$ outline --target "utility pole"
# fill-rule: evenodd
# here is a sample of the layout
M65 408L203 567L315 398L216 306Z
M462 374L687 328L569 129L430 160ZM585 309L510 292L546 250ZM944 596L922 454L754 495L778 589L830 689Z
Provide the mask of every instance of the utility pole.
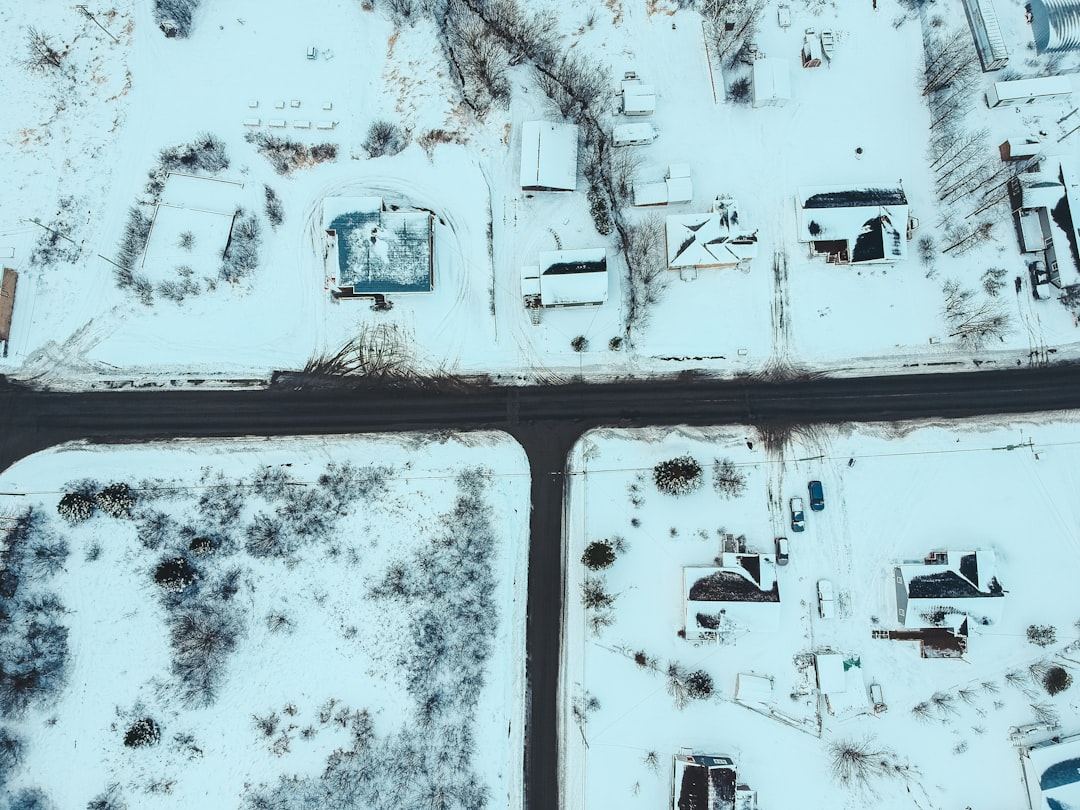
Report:
M89 10L85 4L79 4L74 7L80 11L100 28L109 36L112 38L115 43L119 44L120 40L103 26Z

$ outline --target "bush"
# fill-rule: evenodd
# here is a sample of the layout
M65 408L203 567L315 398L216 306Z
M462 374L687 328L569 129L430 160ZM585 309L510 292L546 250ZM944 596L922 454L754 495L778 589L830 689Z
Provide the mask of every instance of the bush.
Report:
M582 584L582 603L587 610L599 610L610 608L614 602L614 597L606 591L606 582L602 577L594 578L587 577Z
M737 79L732 82L729 88L729 95L732 101L738 103L748 103L751 99L751 82L750 78L745 76Z
M219 274L223 280L234 283L251 274L257 268L259 260L258 248L260 240L260 229L258 220L255 214L246 215L239 209Z
M61 571L69 553L69 547L67 541L61 538L55 538L45 537L34 543L27 551L25 562L27 572L33 574L35 579L51 576Z
M1052 696L1064 691L1070 687L1072 683L1072 676L1063 667L1055 665L1048 668L1042 679L1043 685L1048 694Z
M73 525L86 521L94 514L96 507L94 495L81 492L66 493L58 503L57 511L60 516Z
M55 806L51 801L45 792L38 788L23 788L12 798L7 806L7 810L54 810Z
M265 203L265 212L267 219L273 228L279 227L284 222L284 211L282 202L275 191L269 185L264 185Z
M1028 626L1026 633L1028 641L1031 643L1041 647L1047 647L1057 642L1056 630L1053 626L1047 625L1033 625Z
M689 455L686 455L658 463L654 468L653 473L654 483L660 492L671 495L684 495L692 492L700 488L702 481L702 469L699 463Z
M593 219L595 227L599 235L608 235L615 229L612 220L609 202L602 190L593 185L587 193L587 199L589 203L590 213Z
M591 570L600 570L610 566L616 561L616 555L613 547L610 541L606 540L592 542L588 545L582 557L582 563Z
M234 650L242 627L235 610L218 604L198 604L176 610L169 618L170 639L173 655L172 672L180 681L182 701L189 707L204 707L213 704L228 655Z
M6 784L9 776L21 762L24 754L25 746L23 739L14 734L7 726L0 726L0 789Z
M195 536L189 543L189 551L194 554L200 556L207 556L217 550L219 543L215 538L204 536Z
M104 488L97 496L97 506L109 516L117 518L132 518L132 508L136 502L136 498L129 485L125 483L114 483Z
M146 747L156 745L160 740L160 728L155 720L149 717L138 719L128 727L124 737L124 746L132 748Z
M154 580L158 586L168 593L180 594L197 581L198 574L185 557L173 557L161 561L155 569Z
M230 163L224 142L212 133L201 133L190 143L168 148L160 151L158 166L152 177L155 179L170 172L192 173L201 171L213 176L228 168Z
M248 132L244 139L255 146L259 154L268 160L277 173L284 176L299 168L311 167L321 162L335 160L337 156L337 145L328 143L320 144L309 147L299 142L264 132Z
M119 791L119 787L115 785L111 785L102 793L92 799L87 805L87 810L127 810L127 805Z
M716 459L713 466L713 484L716 492L724 497L734 498L743 494L746 488L746 476L735 465L730 459Z
M376 120L371 125L362 146L371 158L396 155L404 149L407 144L406 134L398 125L386 120Z
M702 670L698 670L687 675L685 681L688 696L692 699L704 699L710 697L713 692L713 682L711 676Z
M155 20L167 37L186 38L190 35L193 14L199 4L199 0L154 0L153 14Z
M292 544L288 544L284 541L281 521L264 513L256 514L252 522L245 528L245 550L252 556L257 558L280 557L285 556L293 550Z
M571 348L576 352L580 353L586 351L588 347L588 339L580 335L572 339L571 344Z

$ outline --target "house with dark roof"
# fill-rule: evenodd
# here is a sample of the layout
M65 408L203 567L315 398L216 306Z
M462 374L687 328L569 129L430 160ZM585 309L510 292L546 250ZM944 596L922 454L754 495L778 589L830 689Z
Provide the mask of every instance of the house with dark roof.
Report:
M526 309L590 306L600 306L606 301L608 292L608 273L605 247L574 250L543 251L538 254L539 265L522 267L522 291Z
M921 562L898 564L893 570L898 622L908 627L941 626L967 617L978 623L987 624L1000 620L1005 592L996 575L994 553L989 550L974 551L934 551Z
M909 218L908 203L903 189L898 184L876 184L857 186L827 186L799 189L796 201L799 241L810 244L811 254L825 256L828 262L838 264L894 263L906 259Z
M1058 736L1019 748L1030 810L1063 810L1080 807L1080 734L1063 737Z
M692 753L692 749L683 749L674 759L674 767L672 789L672 810L756 810L757 804L756 791L737 781L737 768L733 759L729 756L711 755Z
M1077 246L1080 241L1080 171L1074 158L1056 156L1045 158L1038 171L1020 173L1009 180L1008 191L1021 252L1031 259L1037 259L1043 262L1048 283L1060 288L1080 283L1080 253Z
M714 638L720 633L730 630L745 630L753 632L775 631L779 627L780 599L774 557L758 554L724 552L719 559L719 566L688 566L683 568L683 579L685 634L688 639Z
M326 239L324 251L327 285L335 297L346 298L432 291L434 276L434 215L429 211L386 206L380 197L347 198L337 197L323 200L323 226Z

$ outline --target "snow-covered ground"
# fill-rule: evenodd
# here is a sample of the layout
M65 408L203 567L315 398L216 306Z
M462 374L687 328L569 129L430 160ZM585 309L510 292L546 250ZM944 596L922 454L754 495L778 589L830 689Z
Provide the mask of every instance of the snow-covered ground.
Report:
M241 807L428 806L441 791L472 807L481 792L490 807L520 807L524 708L524 640L529 478L521 447L497 433L455 436L173 443L140 447L64 446L27 458L2 475L4 529L16 529L28 508L41 518L18 544L6 535L4 566L4 628L0 777L7 799L33 787L43 789L56 807L75 808L105 794L139 808ZM21 637L47 624L65 627L68 653L59 691L14 713ZM134 487L133 520L98 513L73 526L56 514L61 495L78 487L99 490L117 481ZM135 724L147 717L158 726L156 743L131 748L124 741ZM159 576L161 562L180 559L196 571L193 581ZM181 662L206 662L180 675ZM23 746L13 754L7 743L12 734ZM24 576L12 597L11 582Z
M1035 723L1041 712L1056 716L1062 736L1080 731L1080 686L1050 696L1039 681L1039 664L1060 665L1075 678L1080 672L1074 574L1080 562L1080 509L1075 500L1080 423L1072 413L1008 422L986 420L810 429L796 433L782 451L769 448L755 432L739 428L591 432L579 442L572 457L568 530L564 697L567 808L671 806L672 756L684 747L698 754L733 756L762 808L811 806L864 807L869 799L896 808L1027 807L1020 764L1009 729ZM899 561L919 561L934 550L995 552L996 574L1005 590L1001 620L989 625L973 624L966 655L961 660L921 659L917 642L872 638L872 631L898 629L891 567ZM710 565L721 552L724 534L773 559L775 537L789 538L790 563L776 567L780 601L778 630L729 629L725 643L683 639L683 566ZM831 745L864 740L902 770L871 778L868 788L845 787L832 778ZM817 704L811 653L829 650L860 663L846 693L831 697L836 717ZM704 468L701 489L681 497L662 494L653 483L654 465L689 453ZM678 709L669 687L668 666L710 675L714 694ZM739 672L772 678L772 701L739 705L734 699ZM744 493L732 499L713 490L713 460L729 459L746 480ZM590 574L580 560L588 543L619 538L614 565ZM584 575L600 579L615 602L609 611L585 611L581 604ZM820 579L830 580L836 593L836 618L819 618L816 587ZM1027 627L1034 624L1055 627L1057 641L1044 648L1028 642ZM789 498L804 498L806 531L791 531ZM809 511L807 483L823 481L825 511ZM887 710L873 714L867 687L878 683ZM612 622L595 633L593 619L606 613ZM1025 742L1053 736L1043 727Z
M1010 332L978 355L1002 366L1074 355L1078 342L1073 315L1055 301L1033 302L1011 224L1000 213L993 239L962 258L939 257L931 279L914 254L894 267L857 270L810 258L795 236L794 197L801 185L902 181L921 230L945 247L926 156L930 117L916 80L923 60L920 23L894 0L860 3L791 2L792 26L780 28L774 3L766 6L755 40L761 52L790 62L792 99L786 106L757 109L725 100L725 89L750 69L721 69L706 50L699 16L668 3L567 2L556 17L564 50L586 53L610 71L612 85L631 68L657 88L656 143L633 149L643 178L660 176L673 161L691 163L694 201L659 209L659 214L701 212L721 193L738 198L745 222L758 228L759 254L750 271L703 270L693 282L672 275L666 293L620 351L608 346L625 332L625 269L612 239L595 233L584 194L522 193L518 177L521 121L556 115L523 65L509 70L513 101L478 123L463 110L431 22L396 30L382 13L342 0L297 12L281 2L202 3L188 40L167 40L153 23L150 4L125 2L94 12L108 33L75 10L50 0L35 6L7 4L0 16L11 36L2 125L14 181L0 189L0 251L20 275L10 346L0 371L52 385L86 386L104 377L266 379L273 370L302 367L312 356L337 349L368 323L395 323L417 368L553 380L573 374L666 371L694 367L730 374L779 365L862 371L968 359L943 324L941 283L954 277L973 287L987 266L1005 269L1007 286L999 298L1013 319ZM193 141L202 132L223 140L231 163L218 177L244 184L241 205L261 218L260 264L253 277L175 303L158 296L151 307L113 284L113 264L130 206L140 199L159 150ZM365 301L333 302L326 289L320 239L321 201L329 196L383 196L387 203L429 208L436 213L435 292L395 296L392 312L373 312ZM520 273L542 250L603 247L612 255L608 301L601 307L545 312L537 326L522 307ZM1067 131L1062 105L989 111L977 99L968 126L991 128L990 148L1005 138L1045 131L1050 142ZM338 159L279 176L243 137L252 132L286 135L306 145L328 142L338 146ZM369 159L361 143L377 118L401 124L412 143L399 155ZM19 66L30 24L66 51L62 68L31 72ZM805 28L834 30L837 52L829 65L804 71L797 60ZM1019 76L1045 69L1026 49L1017 1L1000 8ZM65 254L49 265L30 259L45 226L61 231ZM928 3L926 19L966 29L960 3ZM282 198L286 221L274 230L262 215L264 184ZM589 340L583 353L569 345L579 335ZM984 74L978 89L1000 75Z

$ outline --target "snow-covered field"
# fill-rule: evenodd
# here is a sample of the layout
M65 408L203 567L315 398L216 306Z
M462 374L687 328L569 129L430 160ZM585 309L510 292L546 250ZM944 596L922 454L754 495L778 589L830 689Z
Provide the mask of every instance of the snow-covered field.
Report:
M394 324L416 368L549 380L573 374L665 371L692 367L730 374L779 365L860 371L968 359L943 323L941 284L952 277L974 287L988 266L1003 268L1007 285L1000 298L1012 328L978 354L986 362L1009 365L1073 355L1078 344L1073 315L1054 300L1033 302L1011 223L999 209L993 239L961 257L939 256L930 279L914 253L899 266L859 270L809 258L795 237L794 196L806 184L902 182L921 229L946 248L926 156L930 117L917 81L923 58L920 21L893 0L872 3L791 2L791 27L778 26L776 4L766 4L755 39L760 51L791 63L792 101L759 109L725 100L725 88L750 73L747 65L721 68L706 50L700 17L671 3L569 1L558 8L559 47L603 64L613 87L629 68L657 87L656 142L633 150L640 178L656 178L674 161L691 163L694 201L659 209L660 214L706 211L718 193L738 198L745 222L758 228L759 254L750 271L706 270L685 283L672 272L666 292L619 351L609 341L626 333L626 272L612 238L596 234L583 193L523 193L517 177L521 121L557 117L525 65L510 68L511 102L478 121L462 104L431 21L395 29L381 10L341 0L297 12L282 2L203 3L195 13L190 39L166 39L153 22L150 3L123 2L93 11L107 31L69 6L48 2L0 8L0 22L12 35L0 97L6 109L2 129L14 180L0 189L0 253L20 274L11 340L0 371L55 386L87 386L105 378L262 378L336 350L368 324ZM203 132L222 139L230 165L216 176L243 184L241 204L261 225L258 268L250 277L174 301L157 294L149 307L113 283L114 264L130 206L147 198L143 188L161 150L191 142ZM430 208L436 215L434 292L395 296L391 312L373 312L365 301L334 302L326 290L320 232L322 199L331 196L382 196L388 204ZM522 306L520 272L543 250L605 246L612 258L608 300L602 307L547 311L534 326ZM988 143L1045 130L1047 143L1067 132L1066 104L1026 109L1021 115L975 103L965 127L991 129ZM337 146L338 158L280 176L245 138L254 132ZM398 155L370 158L362 145L370 125L381 118L402 126L411 145ZM838 43L832 63L807 71L798 66L804 29L833 29ZM1018 0L1003 4L1016 75L1034 74L1048 66L1027 54ZM63 52L62 68L29 71L20 66L31 24ZM967 28L960 3L928 3L927 25ZM264 185L281 197L285 222L272 228L263 213ZM57 243L52 261L33 257L43 240ZM582 353L569 345L579 335L589 342ZM639 208L625 213L629 222L648 214ZM973 95L999 74L984 74ZM161 267L145 273L160 284ZM606 127L620 118L601 112Z
M771 449L753 432L740 428L590 432L573 453L568 528L564 701L567 755L566 807L670 807L673 755L685 748L702 755L731 755L739 766L739 780L757 791L760 807L865 807L868 800L894 808L1027 807L1020 763L1009 729L1055 719L1063 736L1080 731L1080 686L1050 696L1040 681L1048 666L1059 665L1074 678L1080 673L1080 607L1073 595L1080 550L1080 509L1075 498L1080 422L1069 412L1010 422L986 420L810 429L796 433L782 450ZM973 625L963 659L923 659L917 642L872 638L872 632L899 629L892 580L892 565L946 551L993 551L1003 595L1000 621ZM780 602L777 629L721 628L722 642L684 639L683 566L713 565L726 536L774 560L774 537L788 537L791 562L776 567ZM840 784L832 774L832 745L852 741L882 754L892 772L871 775L866 786ZM703 467L701 489L679 497L659 492L652 477L656 463L689 454ZM817 701L812 654L828 650L852 662L847 691L830 697L834 714ZM713 694L676 708L669 665L710 676ZM713 488L713 460L730 460L746 482L742 495L726 498ZM611 567L590 573L580 561L588 543L611 540L617 556ZM772 679L771 698L734 701L739 672ZM584 610L581 597L586 574L615 599L609 609ZM816 585L828 579L836 592L836 617L822 620L818 612ZM1051 625L1057 640L1042 648L1027 640L1028 625ZM788 508L792 496L804 499L807 529L793 533ZM823 481L825 511L809 511L807 483ZM879 684L886 710L873 714L868 689ZM1024 742L1047 739L1054 733L1043 726Z
M4 472L4 608L0 774L6 800L44 790L55 808L85 807L96 796L113 802L94 806L144 808L240 807L267 808L440 806L440 797L468 806L521 807L524 639L529 477L521 447L496 433L463 436L172 443L139 447L65 446L30 457ZM64 493L98 491L97 513L72 525L57 514ZM124 496L101 491L117 481L131 485L130 518L105 513L123 511Z

